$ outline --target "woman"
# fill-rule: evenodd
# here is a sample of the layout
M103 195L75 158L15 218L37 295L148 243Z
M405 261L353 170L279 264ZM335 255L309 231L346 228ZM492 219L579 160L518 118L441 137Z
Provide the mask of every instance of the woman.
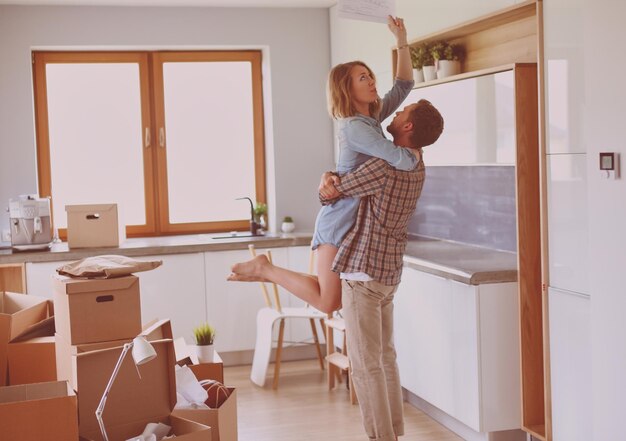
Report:
M382 99L378 96L375 77L369 67L362 62L356 61L337 65L329 72L328 93L329 112L337 122L338 143L340 151L336 172L340 175L352 171L372 157L381 158L399 170L412 170L417 166L418 160L410 149L397 147L383 136L381 122L393 113L406 98L413 86L412 69L405 27L402 19L388 16L388 27L395 37L397 44L397 76L393 87ZM333 204L322 207L317 217L312 247L317 250L317 277L288 270L271 264L265 256L261 255L249 261L232 265L229 281L268 281L276 283L319 310L328 313L341 307L341 282L339 274L330 270L342 240L355 222L360 199L356 198L343 198Z

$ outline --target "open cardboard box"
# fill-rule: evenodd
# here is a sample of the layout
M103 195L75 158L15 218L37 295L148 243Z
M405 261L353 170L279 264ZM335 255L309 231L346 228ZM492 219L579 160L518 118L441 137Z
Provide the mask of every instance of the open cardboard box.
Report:
M237 389L229 387L230 395L224 403L217 409L174 409L172 415L197 422L212 427L212 433L213 441L238 441L237 420ZM198 380L215 379L208 375L203 375L202 370L193 370L194 366L190 366Z
M200 363L191 346L187 345L183 337L179 337L174 342L177 364L180 366L188 366L196 376L196 378L209 379L213 379L219 381L220 383L224 383L224 375L223 362L217 351L214 351L213 362L209 363Z
M136 368L129 353L124 360L108 397L103 416L104 423L111 440L125 440L141 434L149 422L161 422L174 426L174 433L178 439L188 441L211 440L211 428L199 424L197 425L169 418L176 401L175 372L174 374L175 359L172 339L150 341L157 354L156 358L145 364ZM81 353L76 356L77 362L78 377L82 379L79 390L79 425L80 435L89 440L101 441L102 437L95 413L97 407L122 350L120 347ZM137 368L141 375L139 379Z
M24 334L30 333L45 324L49 314L49 309L48 300L42 297L6 292L0 292L0 386L7 385L7 354L9 342L17 339Z
M9 384L16 385L57 381L55 346L55 341L54 336L47 336L45 337L38 337L22 341L9 343L8 350L8 362Z
M141 332L141 312L139 282L139 277L132 275L108 279L81 279L55 275L53 279L55 318L56 332L71 344L93 343L111 341L122 339L132 339Z
M71 344L62 336L56 333L55 338L56 368L58 380L67 380L75 391L79 392L81 384L89 381L90 377L82 376L89 373L83 369L79 369L79 355L96 351L100 351L104 349L117 348L123 347L124 344L132 341L132 338L102 342L76 345ZM167 319L162 320L154 320L146 324L140 334L146 337L148 341L167 339L172 339L171 322ZM119 352L115 359L119 358Z
M0 439L5 440L36 441L61 441L76 440L78 436L77 401L76 396L67 382L62 381L3 387L0 387Z
M118 208L117 204L87 204L83 205L68 205L64 208L67 213L67 228L68 244L69 248L112 247L119 247L126 237L125 230L125 225L119 221Z

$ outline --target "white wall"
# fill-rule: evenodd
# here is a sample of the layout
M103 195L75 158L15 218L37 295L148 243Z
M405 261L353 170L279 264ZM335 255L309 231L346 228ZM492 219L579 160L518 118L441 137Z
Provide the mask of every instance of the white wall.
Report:
M118 7L36 7L0 6L0 229L8 227L8 215L3 212L9 199L20 194L37 192L36 156L30 54L32 48L139 48L143 49L236 47L249 48L263 48L269 57L269 69L264 72L267 86L264 92L272 97L266 112L267 159L270 214L273 221L286 215L294 217L299 230L313 230L315 216L319 207L316 191L321 173L333 167L332 125L326 111L325 90L326 78L330 65L328 9L282 9Z
M626 15L626 4L618 0L583 0L584 62L584 88L581 92L585 95L584 138L587 152L589 245L589 284L591 296L591 326L593 405L593 420L594 440L616 440L625 438L623 401L626 393L626 282L624 278L626 263L626 179L611 181L603 179L598 169L598 153L604 151L620 152L622 170L626 163L626 143L624 135L626 91L623 74L626 69L626 60L621 56L615 56L615 50L626 45L626 32L623 25L623 19Z

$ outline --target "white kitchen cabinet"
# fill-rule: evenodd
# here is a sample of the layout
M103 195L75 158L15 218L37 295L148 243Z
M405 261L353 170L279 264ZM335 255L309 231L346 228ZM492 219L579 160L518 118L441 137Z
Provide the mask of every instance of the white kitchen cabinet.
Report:
M45 262L37 263L27 262L25 265L26 270L27 292L29 294L44 297L53 300L52 281L52 277L56 274L56 269L71 261L55 261L53 262Z
M204 258L202 253L147 256L135 257L136 260L146 261L157 260L163 261L163 265L150 271L136 273L140 280L141 314L144 323L156 318L170 318L173 331L175 337L184 337L187 342L193 342L192 328L206 321L205 294ZM68 262L60 262L27 263L26 267L27 285L29 294L53 298L51 278L56 273L55 269Z
M231 265L237 262L248 261L251 257L249 250L233 250L235 251L205 252L206 294L206 312L209 323L216 328L216 338L215 342L216 350L221 352L250 350L254 349L256 338L256 316L259 309L265 306L260 284L256 282L230 282L225 279L229 275ZM287 248L271 248L273 261L276 265L287 266ZM282 305L288 306L288 295L281 292L280 297ZM273 292L270 284L266 284L270 297L273 302ZM257 254L264 253L265 249L258 247ZM290 338L288 328L285 333L285 340Z
M401 283L395 298L395 339L402 384L404 388L478 432L488 432L520 428L521 424L517 283L490 284L477 286L467 285L405 267Z
M590 415L592 414L591 362L592 358L590 322L591 304L589 296L553 288L549 288L550 333L550 353L553 441L585 441L593 439Z
M206 321L205 304L205 295L204 258L203 253L185 254L162 255L139 257L134 258L143 261L163 260L162 266L150 271L136 273L140 280L142 319L144 323L157 318L162 319L169 318L171 322L174 338L183 337L188 344L193 344L193 328Z

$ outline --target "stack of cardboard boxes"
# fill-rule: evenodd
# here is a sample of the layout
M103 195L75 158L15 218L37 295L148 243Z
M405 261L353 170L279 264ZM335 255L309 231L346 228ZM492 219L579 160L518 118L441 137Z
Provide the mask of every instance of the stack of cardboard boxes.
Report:
M60 276L54 277L55 333L57 374L59 379L67 380L78 396L79 431L81 439L99 441L103 439L95 413L125 343L129 343L138 335L144 335L156 350L157 358L143 365L136 367L130 354L124 360L108 397L102 418L110 440L125 440L141 435L148 423L164 423L172 426L177 439L188 441L211 440L211 428L170 414L176 403L175 367L176 361L170 323L164 319L142 329L141 320L139 279L134 275L110 279L76 279Z
M52 304L45 298L20 294L0 292L0 439L28 441L38 441L42 440L57 441L74 440L78 438L77 403L76 395L66 381L56 382L56 374L53 337L47 336L53 328Z
M217 409L174 409L176 402L175 365L188 364L198 380L211 379L224 382L222 361L216 352L213 363L200 364L184 342L175 349L169 320L154 321L142 327L139 279L133 275L108 279L83 279L53 276L54 304L45 298L22 294L0 293L0 439L28 441L66 441L70 440L99 441L103 439L95 412L125 345L141 334L150 342L157 354L156 358L140 366L136 366L130 353L125 357L108 397L103 415L104 424L110 441L124 441L141 434L148 423L164 423L173 427L173 434L182 441L237 441L236 389L232 388L229 398Z

